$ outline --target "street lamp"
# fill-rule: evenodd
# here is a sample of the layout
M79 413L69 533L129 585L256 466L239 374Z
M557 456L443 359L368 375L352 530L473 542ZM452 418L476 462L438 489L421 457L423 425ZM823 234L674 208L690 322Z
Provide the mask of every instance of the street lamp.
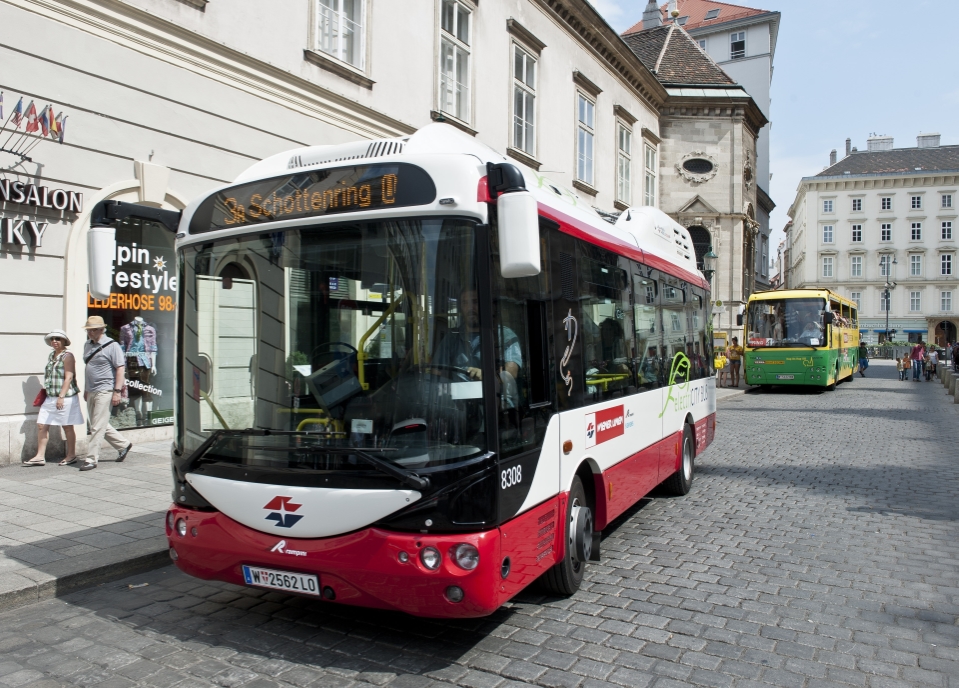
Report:
M716 271L715 266L719 256L713 252L712 246L710 246L707 252L703 257L703 269L702 271L711 287L712 278Z
M887 261L886 265L887 270L884 294L886 310L885 340L887 344L891 344L890 340L889 315L891 306L890 299L890 290L896 288L896 283L891 280L892 266L898 265L895 257L894 257L890 265Z

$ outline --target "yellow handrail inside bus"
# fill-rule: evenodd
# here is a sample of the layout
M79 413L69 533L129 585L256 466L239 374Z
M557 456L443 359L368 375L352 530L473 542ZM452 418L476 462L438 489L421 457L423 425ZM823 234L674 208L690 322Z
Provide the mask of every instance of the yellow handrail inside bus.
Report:
M365 380L365 362L367 358L365 351L365 345L368 340L384 321L388 317L392 314L401 302L401 300L394 300L384 312L374 323L372 327L360 338L357 349L358 377L361 388L365 391L369 391L369 385Z

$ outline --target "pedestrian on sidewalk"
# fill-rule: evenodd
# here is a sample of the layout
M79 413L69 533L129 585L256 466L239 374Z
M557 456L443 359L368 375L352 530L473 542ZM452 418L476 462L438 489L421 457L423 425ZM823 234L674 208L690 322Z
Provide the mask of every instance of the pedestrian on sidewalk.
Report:
M938 359L938 352L935 346L931 346L927 355L929 364L927 375L927 381L931 381L937 375Z
M925 355L925 349L923 341L920 339L911 351L910 356L914 381L920 381L922 366Z
M97 467L101 442L104 438L114 448L118 450L117 461L122 462L132 448L132 443L127 443L123 437L110 423L111 407L119 405L125 377L125 356L119 344L105 335L105 322L101 316L90 316L84 326L89 340L85 344L83 356L86 369L84 398L87 402L90 427L87 456L80 470L87 471Z
M896 368L900 370L900 381L906 381L908 378L908 374L911 367L911 362L910 358L908 354L903 354L902 358L898 360L898 364Z
M896 358L896 362L899 379L901 381L903 380L904 370L904 364L903 359Z
M868 358L868 350L865 341L860 341L858 354L859 360L859 373L861 377L865 377L864 371L868 368L869 363Z
M953 344L950 340L947 344L943 361L944 365L948 367L950 361L952 361L953 355Z
M732 379L732 386L738 388L740 375L741 364L743 353L743 348L738 343L738 338L734 336L731 344L727 349L727 356L730 367L730 372Z
M60 465L76 463L76 440L75 425L82 425L84 421L79 400L79 389L76 382L75 360L73 353L66 349L72 342L63 330L55 330L44 336L44 341L52 349L46 365L44 377L44 389L46 396L40 408L37 421L38 450L35 456L23 462L23 466L42 466L46 464L45 455L51 426L63 427L67 442L67 453Z

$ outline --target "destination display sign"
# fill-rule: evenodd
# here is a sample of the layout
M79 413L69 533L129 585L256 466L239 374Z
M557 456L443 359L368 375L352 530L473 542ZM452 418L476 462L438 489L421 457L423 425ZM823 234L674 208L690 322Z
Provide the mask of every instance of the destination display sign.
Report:
M368 210L414 206L432 203L436 196L435 184L424 170L411 164L393 163L389 164L358 165L303 172L238 185L221 190L201 203L189 224L191 234L241 227L262 223Z

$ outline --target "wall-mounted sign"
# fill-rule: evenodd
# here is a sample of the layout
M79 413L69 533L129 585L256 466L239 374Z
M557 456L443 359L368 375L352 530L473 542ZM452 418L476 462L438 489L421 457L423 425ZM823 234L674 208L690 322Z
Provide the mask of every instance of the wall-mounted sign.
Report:
M48 226L47 222L39 222L18 218L0 218L0 242L14 244L26 245L30 243L39 248L42 244L42 238Z
M9 179L0 179L0 201L38 207L78 213L82 212L82 193L60 189L50 189L44 186L39 186Z

